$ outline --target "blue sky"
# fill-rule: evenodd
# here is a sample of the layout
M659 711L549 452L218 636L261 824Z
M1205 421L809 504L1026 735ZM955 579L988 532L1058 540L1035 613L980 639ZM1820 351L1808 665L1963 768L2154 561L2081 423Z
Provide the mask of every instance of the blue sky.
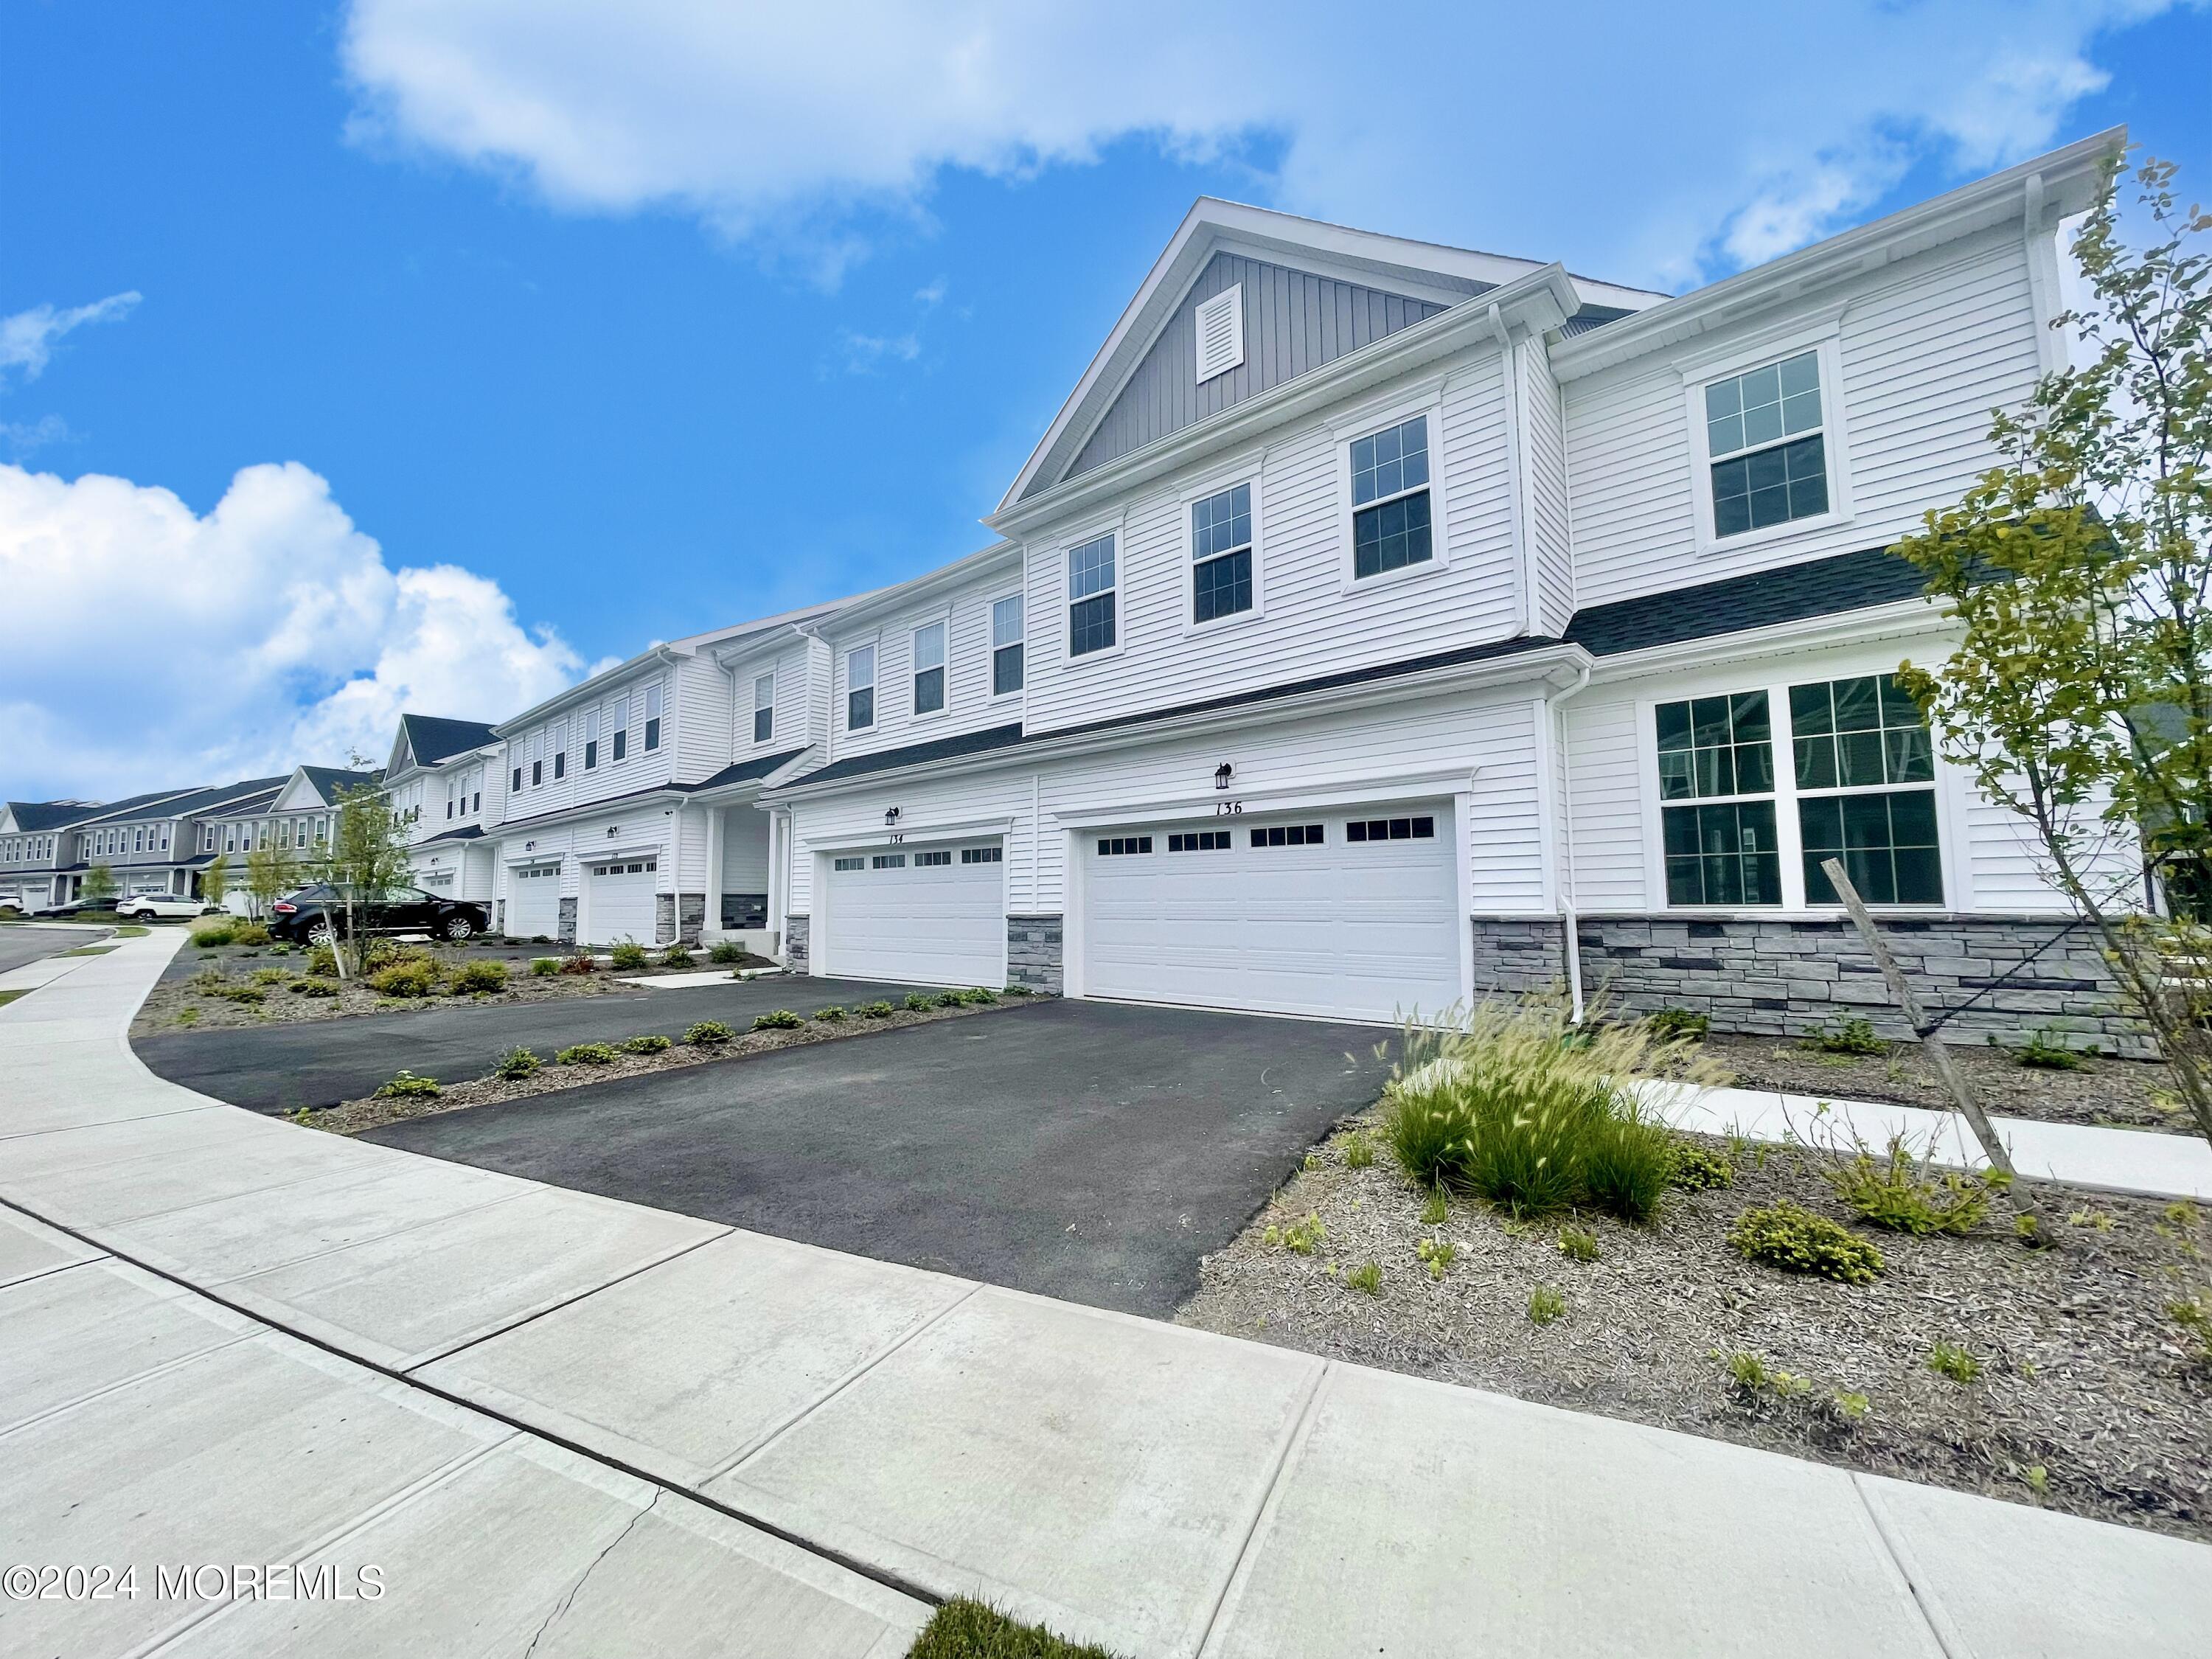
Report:
M982 0L940 11L844 0L795 15L657 0L434 0L186 7L49 1L0 18L0 792L112 793L380 746L398 708L495 719L597 662L695 629L902 578L962 552L1194 196L1218 193L1376 228L1540 258L1632 284L1680 289L2116 121L2184 168L2184 185L2212 195L2212 11L2148 1L1803 6L1761 21L1733 7L1393 8L1389 31L1347 42L1340 9L1286 3L1265 42L1233 11L1137 3L1044 20ZM109 634L145 647L104 658L83 647Z

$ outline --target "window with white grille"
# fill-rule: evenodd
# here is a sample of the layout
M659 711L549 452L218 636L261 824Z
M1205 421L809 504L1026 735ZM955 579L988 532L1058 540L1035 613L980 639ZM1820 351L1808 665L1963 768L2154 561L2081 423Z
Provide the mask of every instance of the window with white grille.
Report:
M1237 284L1199 304L1195 314L1196 354L1196 380L1200 384L1241 365L1244 360L1243 326L1241 284Z

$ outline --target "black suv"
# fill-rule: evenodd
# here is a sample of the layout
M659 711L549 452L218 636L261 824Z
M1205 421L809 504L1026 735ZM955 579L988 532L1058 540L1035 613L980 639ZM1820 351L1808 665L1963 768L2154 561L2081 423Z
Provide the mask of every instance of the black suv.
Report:
M489 915L482 905L446 898L416 888L398 886L354 902L353 925L363 932L380 934L424 933L451 941L463 940L489 930ZM348 925L343 890L331 884L315 884L276 903L269 927L272 936L293 942L320 943L345 932Z

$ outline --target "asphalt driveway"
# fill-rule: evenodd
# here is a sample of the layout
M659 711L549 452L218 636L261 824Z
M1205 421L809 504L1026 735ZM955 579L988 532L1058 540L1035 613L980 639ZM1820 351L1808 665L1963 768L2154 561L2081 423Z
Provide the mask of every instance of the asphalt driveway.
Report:
M101 942L110 937L107 930L67 929L12 924L0 930L0 972L7 971L85 945Z
M133 1048L150 1069L167 1080L250 1109L275 1114L366 1097L402 1068L449 1082L482 1077L504 1051L520 1044L548 1055L557 1048L653 1032L677 1036L697 1020L720 1019L742 1031L757 1014L783 1007L806 1014L825 1006L898 999L915 988L860 981L780 975L686 988L640 989L530 1003L480 1005L463 1000L429 1006L421 1010L258 1027L151 1035L133 1039Z
M398 1147L833 1248L1146 1316L1166 1316L1195 1288L1200 1256L1224 1247L1334 1121L1374 1099L1384 1071L1371 1053L1383 1030L1177 1009L1055 1000L618 1081L395 1124L364 1137Z

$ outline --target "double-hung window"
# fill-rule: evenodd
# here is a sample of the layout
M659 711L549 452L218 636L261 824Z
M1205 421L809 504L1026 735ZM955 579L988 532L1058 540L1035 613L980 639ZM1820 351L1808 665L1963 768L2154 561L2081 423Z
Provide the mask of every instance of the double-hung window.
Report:
M611 760L618 763L626 760L628 750L628 732L629 714L629 698L626 693L614 700L609 711Z
M530 782L532 788L541 787L544 781L543 753L543 733L534 733L530 739Z
M1703 389L1714 535L1718 539L1828 513L1831 502L1819 350L1810 349L1707 386Z
M646 686L644 696L645 708L643 748L647 753L657 750L660 746L663 706L663 688L660 683L655 682Z
M945 624L939 621L914 630L912 637L912 711L916 716L942 711L945 705Z
M1021 691L1024 682L1024 597L1018 593L995 600L991 608L992 641L992 688L994 697Z
M597 769L600 741L600 711L595 708L586 711L583 716L583 745L582 765L586 771Z
M1805 888L1808 904L1835 904L1840 900L1820 866L1827 858L1839 859L1851 883L1869 904L1935 905L1943 899L1931 744L1919 708L1888 675L1791 686L1790 695Z
M1254 609L1251 486L1245 483L1191 503L1193 623L1203 623Z
M1662 842L1668 903L1679 906L1778 905L1782 901L1780 855L1776 828L1772 727L1768 692L1760 690L1662 704L1656 711L1658 758Z
M1111 532L1070 549L1066 556L1067 574L1069 656L1073 658L1113 647L1116 638L1116 538Z
M755 678L753 691L752 738L755 744L764 744L773 739L775 729L775 676L772 672Z
M565 721L552 728L549 742L552 751L553 775L556 780L563 779L566 774L566 747L568 738L568 727Z
M847 730L863 730L873 725L874 648L872 645L855 647L846 656Z
M1433 556L1427 416L1418 416L1383 430L1353 441L1350 447L1352 507L1353 579L1370 577L1430 561Z

